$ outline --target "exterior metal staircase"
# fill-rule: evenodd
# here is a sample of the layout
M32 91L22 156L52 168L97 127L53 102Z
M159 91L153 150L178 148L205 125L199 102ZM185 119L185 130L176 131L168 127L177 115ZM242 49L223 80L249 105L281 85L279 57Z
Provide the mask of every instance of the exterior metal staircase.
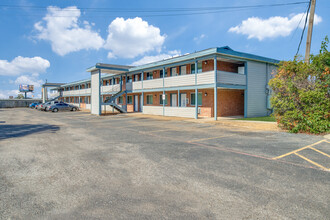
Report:
M127 111L123 108L116 104L117 103L111 102L113 103L103 103L103 105L107 105L111 106L115 109L121 113L127 113Z
M109 103L114 102L115 102L115 101L119 96L123 95L126 91L125 89L124 91L120 91L113 95L108 99L105 100L105 102L111 102Z
M106 99L102 104L103 105L107 105L111 106L115 109L121 113L127 113L127 105L126 108L122 108L125 106L122 107L116 104L115 101L119 96L123 95L126 91L125 89L124 91L120 91L115 94L112 96Z
M61 96L62 98L63 93L64 92L60 91L58 96L55 97L50 99L50 100L47 101L53 101L58 100Z
M54 101L63 96L61 95L58 96L53 98L47 101Z

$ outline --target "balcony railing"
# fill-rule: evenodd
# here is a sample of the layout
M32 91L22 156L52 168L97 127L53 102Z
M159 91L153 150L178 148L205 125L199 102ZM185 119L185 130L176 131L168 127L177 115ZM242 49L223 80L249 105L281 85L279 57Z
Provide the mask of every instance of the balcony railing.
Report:
M49 96L53 98L56 97L57 97L61 94L58 92L52 92L54 93L50 93Z
M163 87L163 79L161 78L158 79L146 80L143 81L143 89L150 89L159 88Z
M235 73L222 71L218 71L217 74L217 81L220 83L228 84L239 85L246 85L246 75L244 74Z
M86 95L90 95L91 91L91 88L87 88L89 89L72 90L68 91L63 91L63 96L73 96Z
M142 81L136 81L138 82L133 82L132 85L132 90L141 90L142 88Z
M195 116L196 111L195 107L164 107L164 109L163 110L163 106L143 106L143 113L146 114L158 115L173 116L190 118L194 118Z
M167 77L164 80L164 85L163 82L163 78L154 79L150 80L144 80L143 82L143 86L142 88L142 83L141 81L135 82L132 83L132 90L150 89L163 88L163 84L165 88L184 86L191 86L195 85L195 74L188 74L186 75L181 75L177 76ZM214 83L214 72L212 71L207 71L209 72L198 73L197 76L197 85L209 84Z
M135 82L130 82L126 83L126 90L132 91L146 89L159 89L164 87L166 88L188 86L192 86L196 85L195 80L195 74L186 74L188 75L183 75L168 77L164 78L164 83L163 78L159 78L150 80L139 81ZM235 85L246 85L246 75L237 73L221 71L217 71L217 82L219 83ZM197 85L208 85L214 83L214 71L207 71L209 72L197 73ZM63 91L63 96L75 96L90 95L92 89L88 88L88 89L75 90L67 91ZM120 83L115 85L101 86L101 93L106 94L116 93L120 91Z
M115 93L120 91L120 85L118 84L115 85L101 86L101 93Z

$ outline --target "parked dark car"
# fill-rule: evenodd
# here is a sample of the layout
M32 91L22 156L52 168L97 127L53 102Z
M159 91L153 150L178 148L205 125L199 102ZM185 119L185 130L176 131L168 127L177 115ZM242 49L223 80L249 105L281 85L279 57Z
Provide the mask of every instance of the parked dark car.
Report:
M48 110L53 112L64 111L74 111L78 110L78 107L70 104L64 103L58 103L56 104L55 104L48 106Z
M48 105L48 103L44 106L44 110L47 111L49 111L49 107L52 105L59 103L65 103L61 101L51 101Z

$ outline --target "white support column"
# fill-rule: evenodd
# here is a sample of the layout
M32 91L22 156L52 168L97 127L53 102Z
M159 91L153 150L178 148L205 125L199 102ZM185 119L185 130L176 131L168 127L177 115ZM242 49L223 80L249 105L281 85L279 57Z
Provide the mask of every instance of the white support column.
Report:
M46 102L45 93L45 89L47 88L43 87L42 88L42 102L45 103Z
M44 92L45 90L45 100L48 100L48 91L46 86Z
M217 58L215 55L214 60L214 81L215 79L214 88L214 120L217 120Z
M101 91L100 84L101 78L101 74L100 70L92 72L91 73L91 114L97 115L101 115L101 99L100 101L101 95L100 97Z
M178 90L178 100L177 98L178 102L178 107L181 107L181 103L180 90Z

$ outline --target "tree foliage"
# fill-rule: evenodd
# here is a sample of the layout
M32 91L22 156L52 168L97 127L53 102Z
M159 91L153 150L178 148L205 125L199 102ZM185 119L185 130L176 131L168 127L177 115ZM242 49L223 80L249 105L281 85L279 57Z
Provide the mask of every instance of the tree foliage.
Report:
M310 59L310 64L306 63L297 59L290 61L284 61L280 63L277 71L274 76L270 81L269 84L273 91L273 95L271 99L271 103L274 109L274 115L280 127L281 127L295 133L299 132L316 133L324 133L329 132L330 126L330 53L327 49L329 41L327 36L321 46L320 53L317 55L312 55Z
M24 99L24 95L22 94L18 94L16 98L17 99Z

